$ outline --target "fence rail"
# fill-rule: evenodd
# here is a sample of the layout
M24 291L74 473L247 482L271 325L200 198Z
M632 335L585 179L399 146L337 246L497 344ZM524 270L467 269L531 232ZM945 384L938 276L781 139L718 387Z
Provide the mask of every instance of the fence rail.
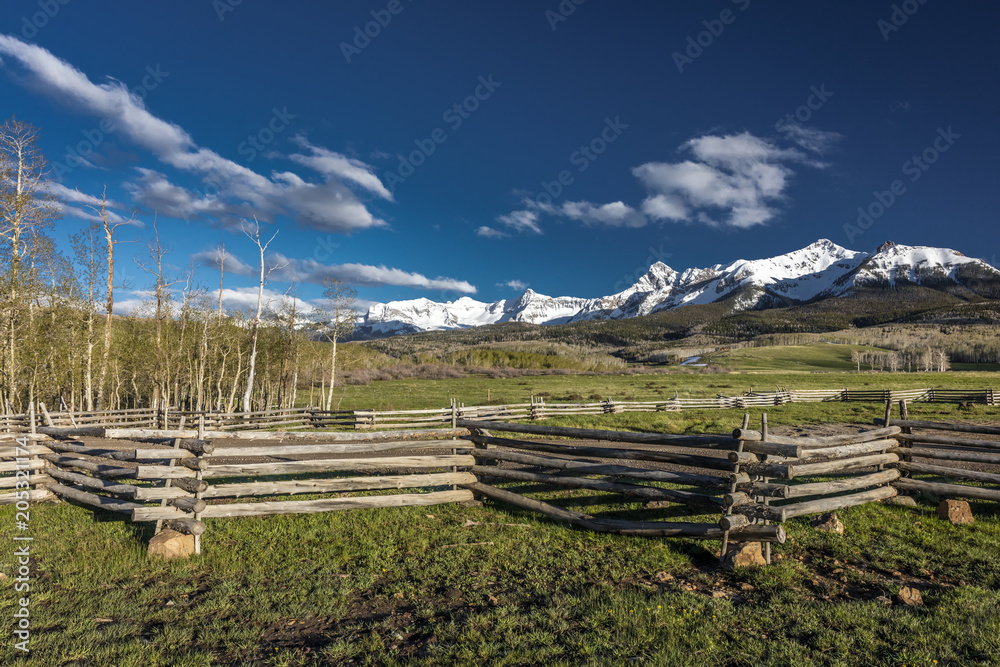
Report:
M24 414L0 414L0 429L7 432L32 432L37 425L52 427L135 427L182 431L197 428L217 432L282 427L286 430L302 430L344 427L358 430L400 428L429 428L452 423L457 419L485 420L489 421L536 420L560 416L613 414L631 412L662 412L692 409L741 409L807 402L923 402L972 403L991 406L1000 405L1000 392L992 389L974 389L970 390L927 388L900 390L856 390L844 389L780 389L773 391L749 391L737 396L681 397L655 401L616 400L611 398L595 402L546 403L543 397L532 397L529 403L469 406L456 402L449 407L413 410L351 410L329 411L308 407L247 412L193 411L170 408L141 408L110 411L48 411L44 403L39 403Z

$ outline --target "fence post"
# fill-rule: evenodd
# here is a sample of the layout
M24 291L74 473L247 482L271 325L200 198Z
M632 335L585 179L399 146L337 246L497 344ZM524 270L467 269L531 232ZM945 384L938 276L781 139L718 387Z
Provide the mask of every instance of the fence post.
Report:
M29 402L28 410L29 428L29 432L33 434L37 433L36 426L36 419L34 401Z
M904 421L908 420L908 406L906 400L900 400L899 404L900 410L900 419ZM904 449L910 449L913 445L912 441L906 440L908 441L902 441ZM912 462L912 455L908 453L902 455L902 460L908 462ZM902 433L908 434L912 433L912 429L908 426L904 426L902 429ZM907 477L911 476L910 471L900 471L902 477Z

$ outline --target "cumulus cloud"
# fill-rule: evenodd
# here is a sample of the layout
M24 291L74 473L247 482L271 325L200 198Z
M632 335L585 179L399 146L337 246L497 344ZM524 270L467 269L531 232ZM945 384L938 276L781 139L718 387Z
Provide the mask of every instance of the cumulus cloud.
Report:
M498 287L504 287L512 289L519 292L523 291L528 288L528 284L522 281L515 279L500 283L496 283Z
M357 185L383 198L389 193L366 164L306 143L307 154L297 154L296 161L318 171L326 177L325 183L311 183L292 173L284 172L265 176L196 144L195 140L180 126L157 117L147 110L142 99L132 94L124 84L113 79L96 85L81 71L42 48L8 35L0 35L0 55L14 58L28 72L32 86L51 96L74 105L85 113L114 121L117 133L151 152L164 164L199 177L207 187L206 194L197 194L169 182L164 175L144 169L130 188L137 201L170 216L184 219L245 217L247 208L253 208L258 218L266 222L279 215L288 215L301 224L327 231L342 233L387 225L374 216L345 183Z
M230 252L223 252L223 247L217 247L209 250L196 253L191 256L192 261L210 267L217 269L221 267L224 268L224 272L231 275L250 276L257 275L259 271Z
M768 222L778 214L777 205L782 202L793 172L787 163L813 163L801 150L782 148L769 141L744 132L736 135L706 135L682 143L681 150L689 153L693 158L677 163L647 163L634 169L633 173L651 194L642 204L642 211L653 219L678 221L685 220L738 228L747 228Z
M568 202L559 207L559 213L571 219L579 221L589 226L602 225L614 227L627 227L636 228L645 226L648 221L644 214L626 205L622 201L601 205L597 205L584 201L579 202Z

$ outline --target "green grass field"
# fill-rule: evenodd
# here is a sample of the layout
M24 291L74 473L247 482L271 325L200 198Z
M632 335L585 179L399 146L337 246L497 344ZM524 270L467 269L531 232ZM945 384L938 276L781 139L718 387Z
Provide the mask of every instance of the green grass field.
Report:
M1000 518L995 504L973 503L976 524L957 528L937 518L931 501L915 509L875 505L840 512L847 529L844 537L814 531L803 518L787 523L788 543L774 546L774 566L728 573L717 566L718 542L633 538L584 532L490 502L481 508L442 506L278 517L209 520L202 556L182 562L148 561L143 548L150 531L66 503L32 509L31 659L23 664L140 666L173 665L530 665L621 664L690 665L996 665L1000 655ZM636 507L611 496L543 490L532 495L571 506L586 502L586 511L627 512ZM11 638L14 594L0 596L0 664L19 664ZM905 608L893 599L901 586L920 588L925 606ZM0 541L12 545L14 509L0 508ZM13 577L12 548L3 549L0 571Z

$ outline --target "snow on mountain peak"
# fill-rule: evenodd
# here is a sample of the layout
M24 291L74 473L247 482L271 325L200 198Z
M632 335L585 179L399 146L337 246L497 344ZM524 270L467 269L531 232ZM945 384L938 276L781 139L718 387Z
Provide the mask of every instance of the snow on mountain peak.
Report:
M981 260L971 259L954 250L900 245L887 240L873 254L849 250L827 239L820 239L804 248L771 258L738 261L703 269L691 268L679 273L661 261L655 262L634 285L615 295L590 299L571 297L549 297L527 288L517 299L485 303L464 296L453 302L437 303L425 298L371 305L363 324L379 334L462 328L509 321L552 324L591 319L614 319L635 317L690 304L705 304L737 296L733 308L741 309L772 305L775 300L788 303L804 302L819 297L840 296L855 288L875 284L895 285L899 280L917 283L944 280L960 281L962 268L972 266L1000 278L1000 272Z

